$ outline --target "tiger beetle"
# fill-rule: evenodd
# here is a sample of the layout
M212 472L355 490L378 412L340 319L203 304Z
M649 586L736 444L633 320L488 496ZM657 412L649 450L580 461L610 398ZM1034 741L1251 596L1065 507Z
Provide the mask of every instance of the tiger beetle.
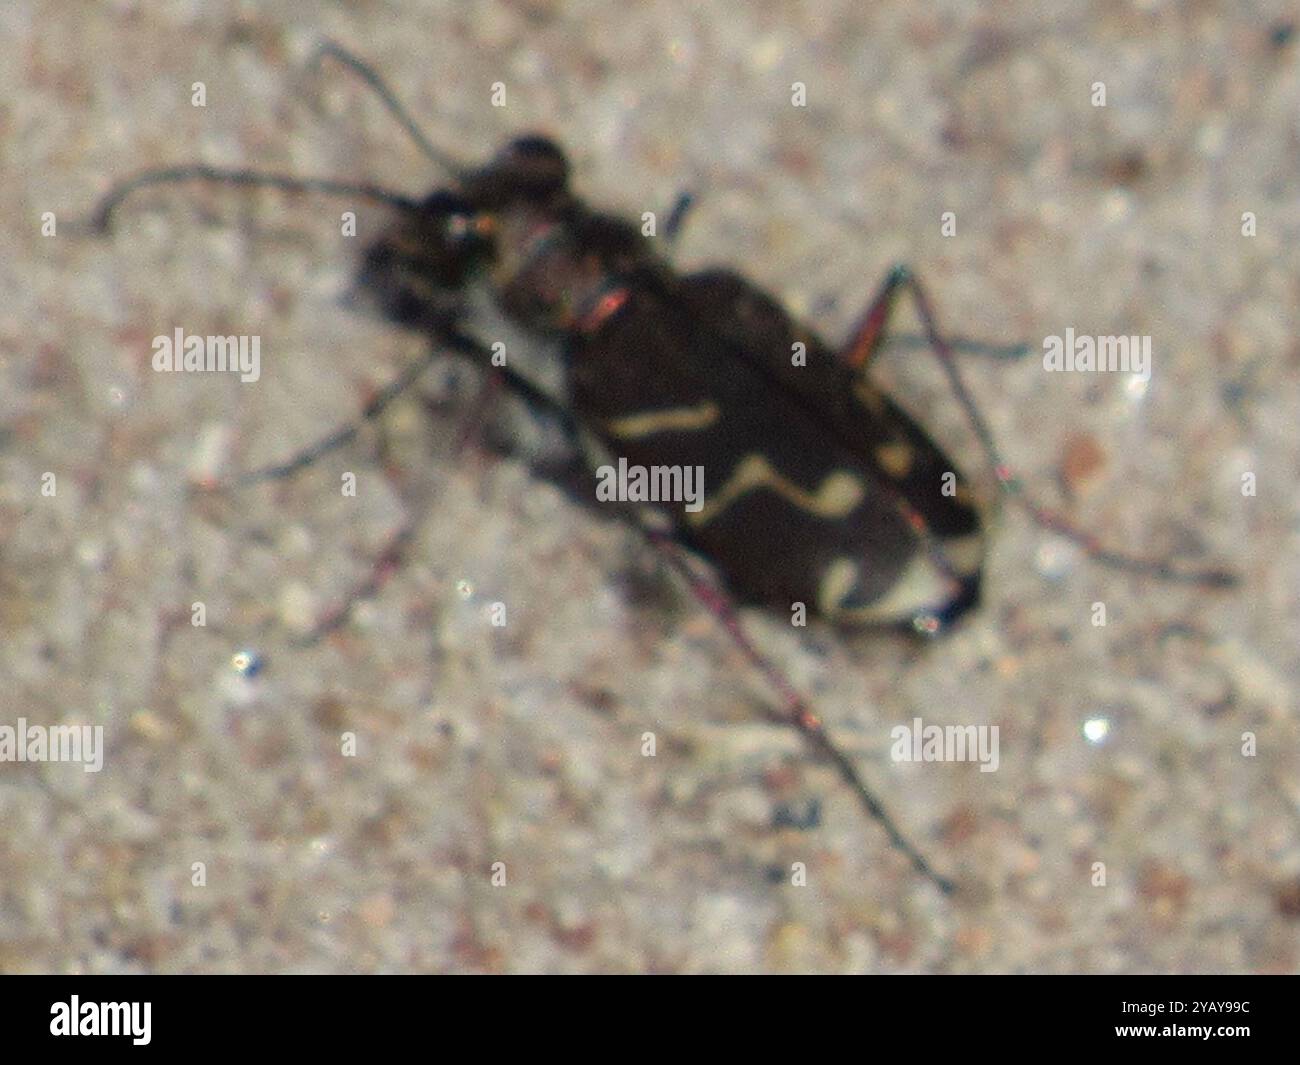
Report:
M92 224L103 233L123 200L144 187L188 181L331 195L371 202L396 211L398 219L365 252L357 280L392 321L429 336L431 348L367 403L360 417L282 463L245 473L219 488L288 477L353 439L440 356L451 350L486 370L490 386L506 387L562 428L589 466L618 459L643 468L704 468L711 486L701 507L676 499L620 507L780 698L770 716L798 731L813 751L832 763L860 803L916 871L946 894L955 889L905 836L804 697L745 631L737 605L808 609L836 625L899 624L928 635L941 631L978 603L987 540L974 496L952 460L866 374L900 296L906 296L1003 493L1040 526L1074 543L1101 564L1150 577L1222 587L1234 581L1223 569L1192 569L1117 552L1028 497L1002 457L960 374L953 349L988 346L945 340L922 282L905 266L891 269L843 348L835 351L740 274L722 269L679 275L635 224L590 208L569 189L569 165L558 145L540 135L515 138L484 166L467 166L430 143L374 69L338 45L326 43L313 61L334 60L362 79L426 156L450 177L450 184L417 199L374 185L196 164L149 171L114 188L99 205ZM556 393L501 358L471 331L477 301L485 297L501 315L540 342L560 342L565 389ZM401 545L395 542L376 565L376 576L348 600L373 593L397 561ZM666 233L675 234L691 202L683 196L672 211ZM346 604L321 629L343 620Z

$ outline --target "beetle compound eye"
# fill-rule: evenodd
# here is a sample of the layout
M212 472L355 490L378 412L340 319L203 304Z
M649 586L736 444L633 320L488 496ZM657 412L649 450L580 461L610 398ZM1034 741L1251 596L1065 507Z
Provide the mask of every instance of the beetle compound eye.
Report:
M512 179L531 189L550 192L560 191L567 185L569 170L567 159L561 149L552 141L544 137L531 135L518 138L510 142L498 156L494 166L508 173Z

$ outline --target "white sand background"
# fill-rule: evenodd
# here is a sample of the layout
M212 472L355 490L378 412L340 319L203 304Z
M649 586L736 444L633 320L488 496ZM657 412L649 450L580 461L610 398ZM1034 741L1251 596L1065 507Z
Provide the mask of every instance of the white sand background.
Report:
M1271 38L1289 4L760 2L731 4L42 2L6 0L0 22L0 723L102 724L108 750L101 774L66 765L0 764L0 970L13 972L484 971L1295 971L1300 933L1300 778L1297 756L1300 197L1300 44ZM632 535L480 446L454 458L455 416L409 400L364 438L288 485L199 501L184 491L190 473L221 458L234 470L282 457L357 410L423 343L339 304L363 239L340 238L338 202L179 188L132 200L111 239L90 239L67 226L115 181L146 167L195 160L373 180L416 193L440 180L359 83L337 69L308 78L304 60L328 36L382 68L436 140L476 159L519 130L544 129L568 146L584 196L635 218L690 187L701 198L677 252L682 268L735 263L833 339L842 338L889 264L907 260L928 280L950 330L1034 345L1061 331L1153 336L1151 388L1136 398L1117 376L1044 373L1036 356L1015 365L968 360L966 373L1006 451L1033 488L1118 545L1227 562L1243 579L1230 593L1139 581L1085 562L1008 510L997 520L983 607L960 631L928 647L754 617L761 641L788 668L926 854L970 885L963 899L942 900L887 844L833 775L759 712L770 692ZM263 374L256 384L150 371L151 338L175 330L260 335ZM918 352L892 350L876 370L987 490L990 480L936 368ZM1000 726L1001 766L891 764L889 728L912 719ZM306 650L293 637L353 585L404 518L419 519L405 567L338 634ZM819 828L773 828L776 810L822 801ZM264 656L263 672L245 682L229 666L241 647ZM1083 723L1105 717L1106 742L1087 742ZM485 619L494 601L508 604L504 629ZM808 107L790 106L794 81L807 84ZM359 477L355 500L338 491L346 471ZM340 755L342 733L357 734L358 756ZM189 625L193 602L206 604L207 627Z

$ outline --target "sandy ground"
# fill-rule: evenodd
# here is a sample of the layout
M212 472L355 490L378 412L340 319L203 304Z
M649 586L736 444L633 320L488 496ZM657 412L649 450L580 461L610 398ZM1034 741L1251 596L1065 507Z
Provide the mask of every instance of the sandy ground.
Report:
M103 725L103 772L65 764L0 763L0 971L1294 971L1300 958L1300 790L1296 714L1300 565L1297 537L1300 44L1279 28L1287 3L899 3L587 4L6 2L0 21L0 723ZM322 37L346 42L382 68L438 142L478 159L518 130L545 129L568 146L585 196L630 215L665 210L683 187L700 196L677 255L682 267L735 263L833 339L844 335L889 264L905 259L927 277L948 325L972 336L1040 344L1060 332L1153 336L1151 387L1139 395L1117 375L1045 374L1040 361L966 363L968 376L1007 453L1036 490L1118 545L1227 562L1242 579L1229 593L1137 580L1084 561L1009 510L997 521L984 607L960 631L927 647L753 617L760 640L806 690L912 836L968 889L950 902L921 881L791 734L761 721L770 693L631 533L576 506L514 459L453 447L458 415L406 401L373 433L288 485L196 500L187 479L282 457L356 411L422 344L341 304L361 239L340 237L336 202L184 189L140 195L111 239L91 239L69 224L116 180L148 166L199 159L373 180L415 193L440 179L354 78L303 69ZM152 337L185 331L261 335L259 382L151 372ZM895 349L876 370L988 490L968 433L930 360ZM888 729L914 719L999 726L1001 766L891 763ZM408 519L417 524L406 564L338 633L314 648L295 645ZM262 658L254 678L231 668L241 648ZM820 825L778 827L819 800ZM1110 726L1100 743L1084 737L1090 719ZM425 397L456 391L433 372Z

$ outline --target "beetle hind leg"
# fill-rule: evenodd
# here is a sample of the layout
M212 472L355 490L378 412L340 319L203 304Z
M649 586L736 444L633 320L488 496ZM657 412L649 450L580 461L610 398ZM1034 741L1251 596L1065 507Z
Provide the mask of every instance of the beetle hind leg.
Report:
M956 891L955 883L937 872L897 825L880 800L865 782L853 762L828 733L823 723L785 674L750 638L730 597L717 585L694 570L680 545L667 532L641 525L641 532L666 561L686 582L693 595L723 627L733 643L780 697L783 706L770 716L779 723L793 727L813 750L832 763L869 816L881 826L893 846L907 858L918 873L949 896Z
M864 368L881 345L895 302L904 291L911 297L931 351L938 360L957 399L1006 498L1018 505L1038 526L1078 545L1091 559L1107 567L1162 580L1191 583L1209 587L1227 587L1236 583L1236 575L1222 568L1185 568L1168 559L1136 556L1108 548L1098 538L1049 508L1042 506L1025 493L1023 485L1006 461L962 378L951 345L940 332L931 303L920 281L906 266L892 268L841 355L842 362L853 368Z

